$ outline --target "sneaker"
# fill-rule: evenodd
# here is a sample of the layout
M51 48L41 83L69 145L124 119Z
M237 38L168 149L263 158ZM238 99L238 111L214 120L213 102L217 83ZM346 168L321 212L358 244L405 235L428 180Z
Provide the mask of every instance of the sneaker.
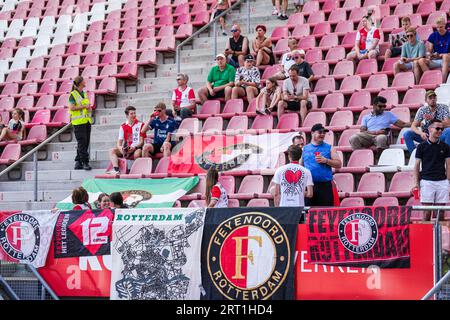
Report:
M75 170L79 170L83 169L83 166L81 162L77 161L74 168Z
M280 15L278 18L281 20L288 20L288 16L286 15Z
M85 170L90 171L88 170L92 170L92 167L88 164L90 163L84 163L82 168Z
M108 174L115 175L119 175L120 173L120 171L116 171L115 169L111 169L111 170L106 173Z
M225 36L227 36L227 33L224 31L222 31L222 35Z
M275 16L279 14L278 10L276 9L275 8L272 12L272 15L276 15Z

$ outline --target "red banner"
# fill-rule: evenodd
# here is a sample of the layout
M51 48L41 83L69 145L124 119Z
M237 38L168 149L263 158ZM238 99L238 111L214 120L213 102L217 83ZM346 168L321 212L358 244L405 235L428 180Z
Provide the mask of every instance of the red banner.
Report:
M422 298L433 286L434 271L433 266L433 226L429 224L413 224L409 226L410 232L410 242L411 260L409 269L388 269L375 266L367 268L361 268L334 266L314 264L310 262L307 239L307 225L299 225L297 240L297 248L298 252L296 268L296 299L303 300L414 300Z
M411 207L395 206L388 207L329 208L321 208L310 210L307 215L309 259L312 263L359 267L366 267L373 265L385 268L409 268L410 262L409 233L409 222Z

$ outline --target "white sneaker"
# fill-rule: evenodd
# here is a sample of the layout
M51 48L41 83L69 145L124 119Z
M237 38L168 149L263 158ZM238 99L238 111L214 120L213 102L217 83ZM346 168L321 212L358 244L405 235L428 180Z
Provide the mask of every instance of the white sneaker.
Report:
M108 170L107 174L118 175L120 174L120 171L115 171L117 170L113 169L109 171Z
M275 9L272 11L272 15L278 15L279 13L277 9Z

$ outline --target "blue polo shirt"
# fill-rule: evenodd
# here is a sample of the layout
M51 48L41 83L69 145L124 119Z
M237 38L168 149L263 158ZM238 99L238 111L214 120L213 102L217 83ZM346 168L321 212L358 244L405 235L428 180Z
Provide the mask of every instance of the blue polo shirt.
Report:
M449 53L450 45L450 32L447 30L445 34L443 36L439 34L438 30L434 32L429 36L428 41L433 44L433 52L435 52L439 54L445 54Z
M390 124L391 125L398 121L398 118L392 113L388 111L384 111L382 114L378 115L374 115L373 112L363 117L361 125L365 127L370 131L374 131L383 129L390 128Z

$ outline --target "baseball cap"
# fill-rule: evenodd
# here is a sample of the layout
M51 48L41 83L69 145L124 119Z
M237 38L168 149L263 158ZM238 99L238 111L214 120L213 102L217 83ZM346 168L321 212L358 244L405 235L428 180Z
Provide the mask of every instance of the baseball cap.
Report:
M219 55L218 53L215 59L216 59L216 60L220 57L224 59L226 59L225 55L221 53Z
M323 130L325 132L329 132L329 130L324 127L321 123L316 123L318 124L314 124L311 129L311 132Z
M300 49L296 51L301 55L305 55L305 51L303 49Z
M427 98L434 95L435 97L436 95L436 94L434 90L428 90L426 93L426 98Z
M245 59L246 61L251 60L253 61L254 59L253 55L249 54L245 56Z

